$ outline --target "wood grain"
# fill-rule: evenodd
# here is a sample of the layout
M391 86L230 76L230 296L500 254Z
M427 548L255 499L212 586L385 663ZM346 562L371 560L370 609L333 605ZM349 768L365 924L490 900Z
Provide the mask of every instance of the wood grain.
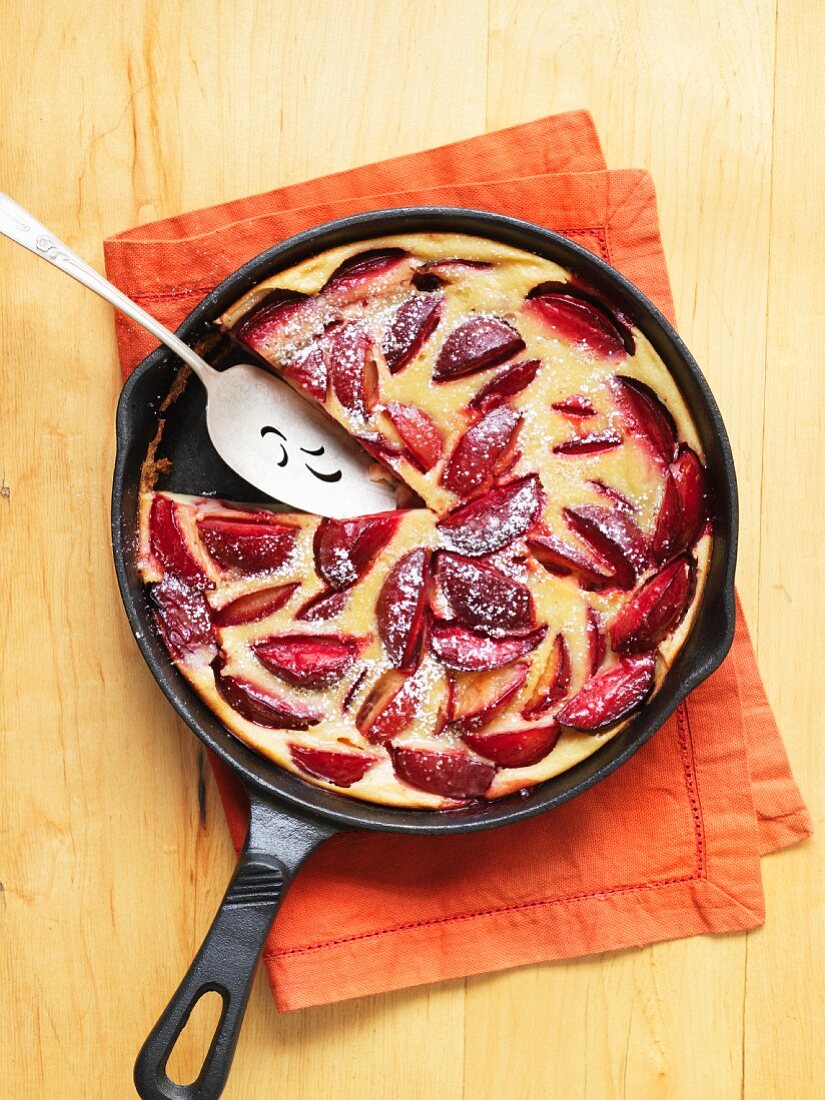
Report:
M739 583L767 683L800 784L822 823L825 752L815 721L825 707L825 682L811 665L825 611L825 518L818 501L825 403L820 354L825 342L821 299L825 20L818 0L743 2L532 0L351 0L162 4L10 0L0 7L0 158L3 186L99 267L104 236L129 225L574 107L591 108L610 164L648 167L654 174L680 325L720 400L737 452L743 519ZM119 385L109 308L22 252L0 243L0 767L4 785L0 809L0 1092L13 1098L131 1096L131 1066L141 1040L198 945L224 889L233 862L218 802L199 749L162 701L125 624L114 583L106 521L113 452L112 415ZM816 1100L824 1079L825 862L819 839L764 863L767 927L749 936L705 938L435 986L279 1017L259 975L226 1096L378 1100L692 1097ZM176 1070L192 1072L208 1031L203 1023L188 1030L176 1054Z

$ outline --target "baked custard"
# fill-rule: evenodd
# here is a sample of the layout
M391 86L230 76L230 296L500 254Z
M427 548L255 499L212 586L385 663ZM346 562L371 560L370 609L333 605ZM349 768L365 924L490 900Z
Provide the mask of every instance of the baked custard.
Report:
M179 670L230 731L254 749L310 782L359 799L410 808L446 809L523 790L572 767L614 736L660 685L690 629L702 593L712 542L701 445L676 383L646 338L615 306L553 262L479 237L427 233L384 238L326 251L256 286L221 317L223 330L352 433L398 485L399 510L341 521L148 490L140 498L140 562L159 630Z

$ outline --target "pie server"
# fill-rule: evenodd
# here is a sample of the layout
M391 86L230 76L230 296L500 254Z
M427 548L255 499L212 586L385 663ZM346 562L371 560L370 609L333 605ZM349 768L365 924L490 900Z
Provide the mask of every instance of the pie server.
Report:
M207 392L206 423L210 441L224 462L245 480L266 494L295 508L337 519L394 509L396 496L386 480L372 481L369 475L372 459L327 416L270 373L249 363L238 363L221 372L212 367L188 345L99 274L8 196L0 194L0 233L44 259L91 290L143 327L187 364L199 378Z
M658 692L624 729L577 766L521 794L451 812L407 810L358 801L307 783L254 751L231 735L175 668L155 627L148 594L140 576L138 557L138 498L146 452L161 431L157 454L171 465L159 478L158 489L250 500L251 488L218 460L205 429L203 389L190 383L178 387L180 364L165 348L157 349L134 372L124 386L117 411L117 453L113 482L111 531L116 572L125 609L139 648L164 694L203 744L236 774L250 798L251 822L233 879L195 960L140 1051L135 1068L135 1083L142 1100L213 1100L224 1088L258 959L283 895L300 865L320 843L342 830L365 829L414 835L450 835L512 824L559 805L609 775L643 745L689 693L719 665L731 645L734 627L734 575L738 521L736 482L729 442L717 406L697 365L668 322L644 296L604 262L560 236L531 224L493 214L450 207L378 211L330 223L285 241L247 263L205 298L182 324L177 334L193 346L214 337L214 321L250 287L322 250L391 234L429 232L476 234L538 254L573 271L615 300L648 338L676 380L696 425L706 460L715 535L705 590L692 631ZM188 1086L174 1083L167 1074L168 1057L195 1004L206 991L217 991L223 1002L221 1017L198 1078Z

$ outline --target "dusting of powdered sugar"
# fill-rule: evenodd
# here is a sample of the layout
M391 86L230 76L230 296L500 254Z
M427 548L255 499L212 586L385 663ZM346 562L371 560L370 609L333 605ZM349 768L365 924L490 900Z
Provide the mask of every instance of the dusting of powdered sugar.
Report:
M428 710L433 711L437 705L439 688L445 689L446 682L444 669L435 658L427 654L412 676L406 682L403 689L413 703L417 717L421 717ZM405 735L421 738L422 732L418 722L411 722ZM434 720L437 715L433 712L432 716ZM403 736L394 740L405 739Z
M529 579L528 558L526 545L520 540L488 556L486 560L505 576L522 584L526 583Z
M541 504L537 478L529 477L510 498L490 506L486 512L466 515L465 522L451 526L438 527L442 544L473 557L481 556L504 547L525 533L532 525L538 514Z

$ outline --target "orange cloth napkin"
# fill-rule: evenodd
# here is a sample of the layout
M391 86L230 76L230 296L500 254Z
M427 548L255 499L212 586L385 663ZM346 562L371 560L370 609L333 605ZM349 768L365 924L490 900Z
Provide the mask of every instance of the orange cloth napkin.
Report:
M697 689L657 734L621 769L568 804L523 823L485 833L438 838L352 833L335 836L311 857L292 886L267 943L264 959L279 1009L292 1009L424 983L696 934L753 929L765 919L759 857L808 837L812 828L760 681L741 608L732 652L714 675ZM594 125L587 112L574 112L132 229L104 243L109 278L171 327L177 326L202 296L241 264L277 241L325 221L361 211L403 205L455 205L501 212L545 225L578 241L621 270L673 320L673 307L659 233L652 180L644 171L606 171ZM213 762L234 845L241 845L248 820L244 794L233 774ZM117 314L118 345L124 376L153 348L153 339Z

